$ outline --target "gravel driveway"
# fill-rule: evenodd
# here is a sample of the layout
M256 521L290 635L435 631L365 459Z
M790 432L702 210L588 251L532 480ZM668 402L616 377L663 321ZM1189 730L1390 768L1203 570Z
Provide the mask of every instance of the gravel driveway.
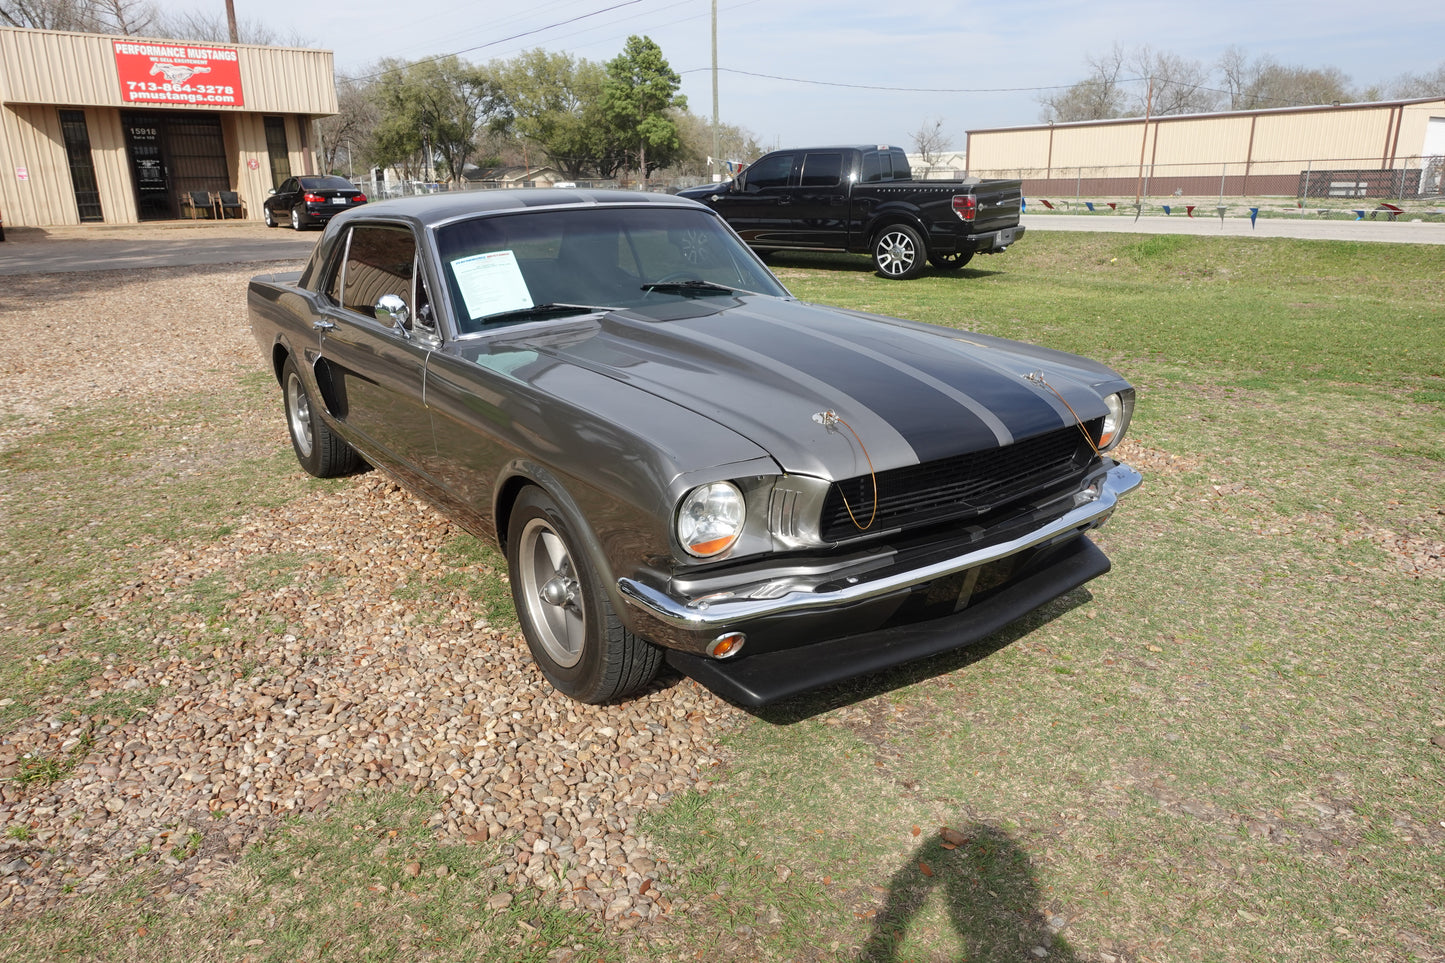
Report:
M229 536L210 543L162 544L120 592L94 600L80 622L39 627L15 623L0 607L0 632L44 644L40 662L90 657L97 665L85 691L47 696L37 713L0 735L0 914L26 913L152 870L154 892L188 897L218 883L240 852L288 815L318 813L362 787L433 791L440 801L430 823L441 837L506 844L501 870L514 885L561 889L559 900L631 926L668 911L668 867L633 830L639 815L689 788L703 789L719 755L717 740L750 718L684 678L664 677L650 692L618 706L590 707L572 703L546 686L518 636L489 624L481 598L469 586L503 578L484 561L466 564L461 589L447 548L461 533L444 518L374 471L337 485L313 484L301 498L274 509L238 505ZM244 316L244 281L262 270L296 268L299 263L40 275L11 278L0 295L0 447L31 445L58 412L73 405L124 404L141 418L165 399L211 397L220 406L246 398L237 385L263 368ZM149 660L127 662L87 655L81 633L154 609ZM273 404L243 414L243 443L271 452L287 446L278 392ZM223 624L248 627L245 640L217 632L183 603L200 580L227 587ZM72 709L137 689L160 693L150 710L122 723ZM50 786L14 781L27 760L70 757L78 765ZM28 496L5 471L0 474L0 512ZM196 454L177 448L180 463Z

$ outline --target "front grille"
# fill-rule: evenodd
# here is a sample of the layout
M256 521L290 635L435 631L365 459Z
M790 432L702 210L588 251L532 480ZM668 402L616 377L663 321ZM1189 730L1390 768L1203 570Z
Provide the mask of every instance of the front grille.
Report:
M906 529L978 516L1081 476L1093 458L1093 450L1076 424L1000 447L877 473L877 516L869 530ZM873 510L873 482L868 474L833 483L823 505L821 534L826 541L837 541L861 534L856 524L866 524ZM1086 423L1090 436L1098 439L1102 418Z

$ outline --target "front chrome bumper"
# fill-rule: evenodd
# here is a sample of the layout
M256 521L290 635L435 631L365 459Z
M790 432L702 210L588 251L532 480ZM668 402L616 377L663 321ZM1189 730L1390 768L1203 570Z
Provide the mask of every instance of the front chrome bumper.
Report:
M1125 464L1114 464L1092 487L1073 496L1077 504L1061 515L1017 537L973 551L913 567L890 567L876 575L849 576L841 581L830 578L813 591L796 585L753 585L736 593L712 593L701 598L680 599L629 577L617 580L621 597L658 631L650 633L656 642L698 652L699 643L725 631L748 631L751 623L827 614L867 606L930 582L979 567L1037 547L1069 540L1105 523L1121 498L1142 484L1139 473Z

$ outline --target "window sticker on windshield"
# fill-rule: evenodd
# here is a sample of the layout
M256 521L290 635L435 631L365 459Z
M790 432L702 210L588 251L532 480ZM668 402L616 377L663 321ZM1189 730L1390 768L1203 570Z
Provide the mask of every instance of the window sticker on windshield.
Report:
M515 254L510 249L465 257L452 262L451 267L459 289L464 299L470 318L481 318L500 313L533 307L534 303L521 272Z

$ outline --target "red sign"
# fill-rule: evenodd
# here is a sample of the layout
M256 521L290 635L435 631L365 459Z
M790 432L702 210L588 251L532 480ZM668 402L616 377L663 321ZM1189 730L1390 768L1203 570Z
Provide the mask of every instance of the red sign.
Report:
M244 106L237 53L235 48L202 45L178 42L116 40L113 43L123 102L127 103L202 106Z

